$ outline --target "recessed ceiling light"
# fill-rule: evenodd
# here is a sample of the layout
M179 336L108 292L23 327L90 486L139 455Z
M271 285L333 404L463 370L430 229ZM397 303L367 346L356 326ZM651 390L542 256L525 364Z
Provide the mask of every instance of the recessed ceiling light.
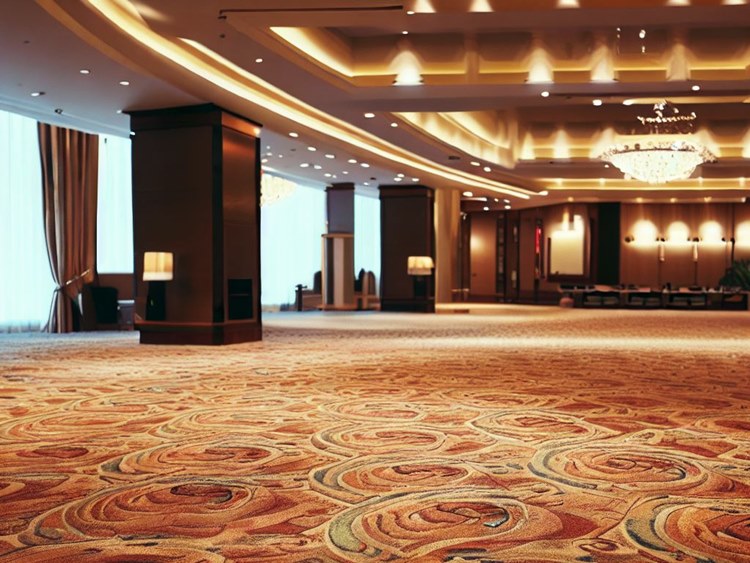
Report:
M364 182L363 185L368 186L370 185L369 182Z
M675 203L677 202L677 198L673 197L669 199L670 203Z
M485 211L489 211L489 207L488 206L484 206L483 209Z
M315 152L317 150L316 147L308 146L307 149L308 151Z
M410 16L415 14L416 13L412 10L409 10L406 12L408 16L409 14Z
M412 181L415 182L415 183L420 181L420 179L418 178L412 178Z
M269 159L265 158L261 160L261 163L265 164L266 162L267 164L268 160Z
M272 156L273 154L272 152L268 152L267 151L266 156Z
M281 158L279 159L283 158L283 154L278 154L278 156L277 154L278 158Z
M545 90L540 93L541 97L542 97L546 98L550 96L550 92Z
M402 173L400 173L396 175L400 178L404 178L406 176Z
M355 164L357 163L357 160L352 158L348 160L348 163Z
M117 110L116 111L117 114L122 114L123 112L123 110L121 109L119 109Z
M308 163L301 163L300 166L302 168L307 168L311 165Z
M375 114L370 112L366 112L368 113L364 113L364 117L368 119L371 119L375 117Z
M461 194L465 197L473 197L473 192L469 191L465 191Z
M345 170L346 171L342 171L342 174L347 175L349 174L349 172Z
M699 92L701 88L700 85L694 84L696 85L692 85L691 90L697 92L698 90Z
M398 123L394 122L393 122L389 125L394 128L398 127Z
M395 177L392 179L396 182L401 182L402 180L403 179L399 177Z
M317 164L312 167L316 170L321 170L322 168L322 166Z
M574 200L575 199L571 196L567 198L568 203L569 202L573 202Z
M510 200L508 199L503 199L504 203L509 204L510 202Z
M367 163L361 163L361 167L365 168L369 168L371 166Z
M255 63L259 63L258 64L263 62L263 58L259 58L261 57L255 59Z
M483 169L484 171L489 173L490 171L491 173L491 168L489 166L485 166Z
M329 154L325 154L325 158L330 159L334 159L335 157L335 155L333 154L327 153Z
M33 93L29 94L33 97L37 97L45 95L45 92L39 91L35 92L31 92Z
M592 102L593 105L597 107L601 106L603 103L604 102L600 99L593 99Z
M504 209L509 210L511 209L511 205L506 205L505 204Z
M546 196L550 193L546 190L542 190L544 191L539 192L539 195L542 196Z
M326 173L325 172L324 177L327 177L329 178L333 175L329 173Z
M499 198L494 198L494 200L495 202L499 202Z
M130 84L130 82L126 80L123 80L119 82L120 85L125 86L129 86Z
M641 39L645 39L646 35L647 34L645 29L641 29L639 32L639 38Z
M83 75L88 75L90 74L90 70L88 69L80 69L79 73Z
M469 163L473 166L480 166L480 163L476 161L472 161Z
M408 35L409 33L409 32L405 30L401 32L403 36L404 35Z
M299 136L299 134L295 132L290 132L288 135L293 138L298 138Z

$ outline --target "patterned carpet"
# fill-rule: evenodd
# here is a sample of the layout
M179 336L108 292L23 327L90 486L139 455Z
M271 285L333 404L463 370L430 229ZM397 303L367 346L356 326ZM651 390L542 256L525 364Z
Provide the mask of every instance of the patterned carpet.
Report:
M596 311L506 306L489 315L417 315L370 313L280 313L265 316L264 342L217 348L138 345L136 333L0 336L0 562L352 562L395 561L511 563L551 562L710 561L750 562L750 312Z

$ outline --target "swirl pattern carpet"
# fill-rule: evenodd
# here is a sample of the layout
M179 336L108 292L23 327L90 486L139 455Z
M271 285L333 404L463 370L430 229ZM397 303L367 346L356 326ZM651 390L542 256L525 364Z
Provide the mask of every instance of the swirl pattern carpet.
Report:
M65 335L5 335L0 338L0 562L355 562L396 561L510 563L553 562L750 562L750 316L745 312L679 311L600 311L502 306L487 315L419 315L372 313L283 313L266 315L263 342L221 347L139 346L136 333L96 333Z

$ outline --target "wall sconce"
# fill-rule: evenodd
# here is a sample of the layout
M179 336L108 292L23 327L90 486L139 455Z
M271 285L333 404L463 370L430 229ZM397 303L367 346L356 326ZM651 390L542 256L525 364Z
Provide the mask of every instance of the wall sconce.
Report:
M692 258L694 262L698 262L698 244L701 240L697 237L693 237L693 238L689 240L693 243L692 252Z
M424 298L428 297L428 290L426 276L430 276L434 267L434 262L431 256L409 256L407 262L407 274L413 277L413 290L415 298Z
M166 281L171 281L173 278L173 253L169 252L155 251L144 252L144 257L143 280L149 282L149 286L146 304L146 320L151 321L164 321L166 316Z
M665 262L665 245L666 239L662 236L657 236L656 241L658 245L658 258L659 262Z

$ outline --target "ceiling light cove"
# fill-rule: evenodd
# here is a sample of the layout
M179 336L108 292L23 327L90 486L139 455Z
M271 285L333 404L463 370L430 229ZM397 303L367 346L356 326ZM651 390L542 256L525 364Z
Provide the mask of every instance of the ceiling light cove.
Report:
M134 41L153 52L153 63L175 65L233 96L240 102L245 103L248 114L266 112L332 138L337 142L348 144L381 160L440 178L443 182L488 190L526 199L536 195L536 191L481 177L434 162L388 142L341 119L335 117L307 104L249 72L197 41L163 36L155 31L140 17L134 4L127 0L89 0L84 4L73 4L69 10L93 10ZM99 32L104 34L110 31L102 27ZM57 8L64 10L59 3L55 2Z

